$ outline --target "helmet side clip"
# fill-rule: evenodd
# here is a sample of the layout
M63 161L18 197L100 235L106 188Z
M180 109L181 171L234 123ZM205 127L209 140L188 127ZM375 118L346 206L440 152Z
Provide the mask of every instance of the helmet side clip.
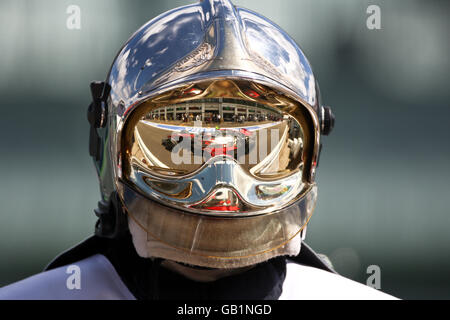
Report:
M324 135L328 136L332 131L334 127L335 121L335 117L331 109L331 107L325 106L321 106L319 114L321 129L321 133Z
M128 229L127 218L122 208L121 202L118 196L117 192L113 192L110 197L109 201L102 200L98 204L98 208L94 210L95 214L98 218L97 222L95 226L95 234L99 237L103 238L114 239L119 237L125 233Z
M327 136L333 131L335 123L335 117L331 109L331 107L325 106L321 106L319 110L319 119L321 134ZM320 162L320 158L322 150L322 143L320 143L318 156L316 162L316 168L318 168Z
M90 84L90 87L93 100L88 108L87 115L88 120L91 126L90 130L89 151L90 155L97 161L101 160L100 159L100 152L101 140L96 129L100 128L104 128L106 126L107 112L106 100L110 92L111 88L107 83L95 81Z

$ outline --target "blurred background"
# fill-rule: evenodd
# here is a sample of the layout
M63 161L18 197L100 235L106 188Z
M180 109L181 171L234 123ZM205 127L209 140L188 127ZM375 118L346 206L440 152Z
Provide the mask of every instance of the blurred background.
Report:
M445 1L282 0L234 0L236 5L254 10L276 22L296 40L309 58L320 84L324 102L332 106L337 118L335 132L323 139L324 147L318 172L319 200L315 214L308 228L307 242L317 251L328 255L341 274L364 284L368 277L367 269L371 264L381 267L381 290L405 299L450 299L450 171L449 40L450 4ZM138 0L77 0L65 1L0 0L0 287L41 271L53 257L92 234L96 220L93 211L100 196L95 170L88 154L88 126L86 110L90 100L89 84L91 80L104 80L115 55L131 34L148 20L172 8L194 2L173 0L158 1ZM381 8L381 30L369 30L366 25L368 6L375 4ZM66 25L68 5L78 5L81 10L81 30L69 30Z

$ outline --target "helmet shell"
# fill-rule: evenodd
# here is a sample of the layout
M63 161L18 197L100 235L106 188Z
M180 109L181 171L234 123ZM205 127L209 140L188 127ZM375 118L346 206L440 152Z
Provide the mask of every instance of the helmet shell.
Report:
M117 182L121 175L121 163L120 136L127 117L141 102L184 84L210 79L220 79L224 78L245 79L263 84L302 103L309 111L315 127L314 161L319 153L320 130L318 114L319 106L319 90L309 62L302 51L292 38L278 26L266 18L250 10L236 7L228 0L206 0L199 3L185 6L168 11L150 21L133 34L117 55L107 78L107 82L111 88L108 100L108 121L106 127L98 130L102 143L100 159L96 164L99 175L102 196L106 201L111 193L117 189Z

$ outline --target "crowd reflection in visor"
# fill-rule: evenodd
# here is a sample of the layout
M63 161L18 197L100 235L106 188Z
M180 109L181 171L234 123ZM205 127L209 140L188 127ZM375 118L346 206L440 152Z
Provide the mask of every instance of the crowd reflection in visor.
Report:
M135 161L146 168L173 175L182 175L192 173L213 158L218 157L224 157L229 160L233 159L254 176L267 177L287 173L301 166L301 159L303 143L303 135L301 126L293 117L262 104L234 99L215 98L209 99L195 100L174 105L165 106L148 112L136 125L134 132L135 143L132 149L132 155Z

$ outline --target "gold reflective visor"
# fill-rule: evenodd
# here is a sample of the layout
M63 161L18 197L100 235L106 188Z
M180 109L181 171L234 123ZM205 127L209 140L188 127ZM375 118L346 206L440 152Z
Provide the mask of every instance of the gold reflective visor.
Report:
M302 170L307 174L303 178L307 179L311 162L314 144L314 132L311 119L305 108L298 103L263 86L245 81L220 80L194 84L184 87L143 103L136 108L127 123L122 143L125 157L123 161L124 177L133 176L133 170L141 170L160 177L175 178L194 174L213 160L219 158L232 160L239 164L244 171L253 177L265 180L276 180Z

